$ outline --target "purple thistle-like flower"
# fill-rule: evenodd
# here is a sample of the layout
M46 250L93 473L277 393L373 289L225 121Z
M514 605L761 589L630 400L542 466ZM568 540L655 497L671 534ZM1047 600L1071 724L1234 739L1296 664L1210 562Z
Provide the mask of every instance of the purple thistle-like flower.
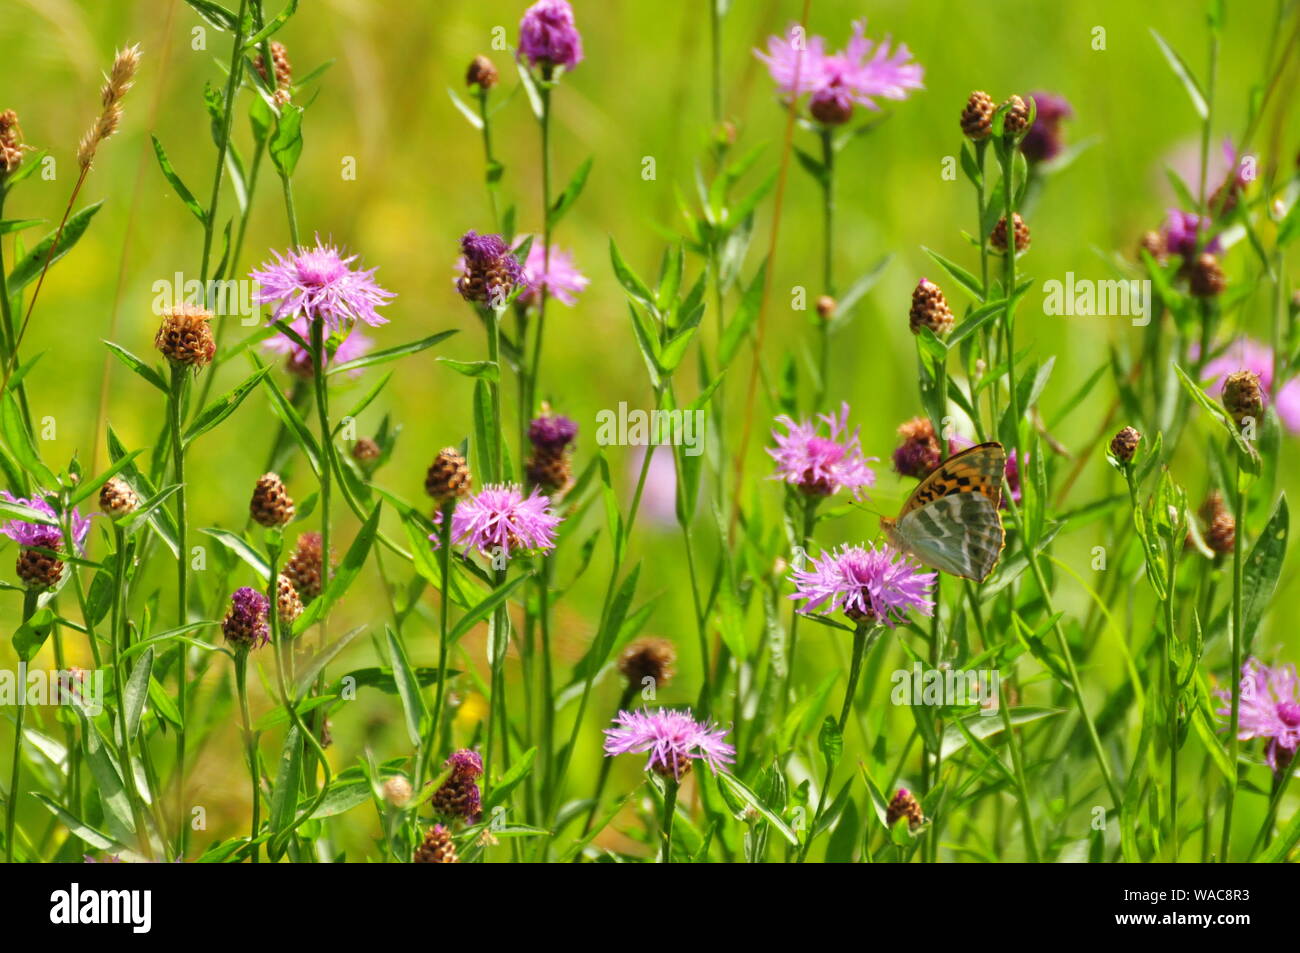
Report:
M313 376L313 362L310 352L286 335L278 334L263 343L263 347L270 352L287 355L286 368L297 376L308 378ZM373 340L354 328L339 344L334 353L327 356L325 363L327 368L333 365L343 364L361 357L371 349ZM308 319L304 316L293 321L290 327L305 340L310 340L310 327ZM350 376L361 374L360 368L349 372Z
M484 774L482 759L478 752L471 749L460 749L453 753L444 763L444 767L450 767L454 777L471 780L476 780Z
M787 429L786 435L774 430L772 434L777 446L767 451L777 463L775 478L797 487L806 494L817 496L831 496L843 488L850 490L856 498L860 496L860 488L874 486L875 476L868 464L876 458L865 458L862 453L858 428L848 431L849 404L843 402L839 418L832 414L819 415L819 419L826 425L830 436L819 435L815 425L806 420L797 423L786 415L777 416L774 421Z
M1210 220L1191 212L1187 212L1177 209L1170 209L1162 230L1166 249L1173 254L1177 254L1186 261L1190 261L1197 253L1198 232L1210 228ZM1202 250L1217 254L1221 249L1220 239L1216 237L1206 244Z
M865 21L860 20L853 23L853 35L843 51L827 55L825 40L817 35L806 39L800 27L792 24L784 37L769 37L767 54L755 49L755 55L766 64L779 92L787 96L812 93L815 115L833 114L845 120L854 103L878 110L875 97L899 100L906 99L909 90L922 88L923 68L912 60L906 44L900 44L891 51L888 37L878 45L865 37Z
M604 752L608 756L630 753L649 753L648 767L664 776L670 776L678 780L689 770L691 759L703 760L716 773L724 765L734 762L735 747L723 740L728 731L711 722L697 722L689 710L679 711L660 708L657 712L645 710L619 712L615 719L615 726L604 730L605 735Z
M271 638L268 617L270 602L262 592L248 587L241 587L232 594L230 607L222 623L223 634L228 641L239 647L253 649L270 642Z
M23 547L35 547L58 551L64 542L62 521L53 507L39 493L31 499L17 497L6 491L0 490L0 495L4 500L31 508L60 523L56 526L16 519L0 524L0 532ZM71 526L76 550L84 553L84 543L91 525L91 517L83 516L75 506L71 513Z
M879 548L845 545L836 550L826 551L812 561L812 569L795 569L790 578L798 590L788 598L805 602L796 610L803 614L842 611L854 619L882 622L891 628L904 621L908 610L913 609L925 616L933 615L934 603L929 597L937 574L920 571L920 566L888 545Z
M589 285L589 279L575 268L572 254L554 247L550 249L549 267L546 261L546 250L539 240L535 240L529 249L524 266L524 272L528 287L518 298L521 303L528 304L536 300L543 289L550 296L569 306L576 305L576 295L582 292Z
M509 559L516 551L549 551L555 546L555 530L562 518L554 514L550 506L550 499L535 487L526 498L518 484L487 485L477 494L458 504L453 512L451 537L454 543L490 556L500 548ZM429 536L435 548L440 544L436 533ZM441 525L441 511L434 515L434 525Z
M284 253L273 251L274 260L266 262L250 275L260 286L255 296L258 303L275 303L274 320L306 318L308 322L321 321L330 332L346 328L358 320L372 326L384 325L389 320L379 315L376 309L387 304L395 294L382 288L374 279L375 269L357 270L350 267L358 256L344 256L336 246L323 244L318 236L314 247L299 246Z
M1255 738L1267 738L1266 760L1275 771L1284 770L1291 762L1300 743L1300 686L1294 665L1268 667L1252 656L1243 664L1240 686L1240 701L1238 723L1238 738L1243 741ZM1220 689L1214 694L1225 703L1223 708L1217 709L1217 714L1230 720L1232 692Z
M1051 160L1060 154L1064 147L1061 125L1062 121L1073 117L1073 110L1069 102L1061 96L1043 92L1035 92L1030 95L1035 104L1035 122L1023 139L1020 146L1021 151L1029 162L1039 162Z
M534 66L541 66L545 71L560 65L570 71L583 59L582 38L576 27L573 12L567 0L539 0L526 10L520 24L519 54Z
M454 282L458 292L465 300L481 302L495 308L501 307L517 287L527 288L530 283L528 275L514 254L501 236L494 234L480 234L470 229L460 240L462 255L456 266L463 274Z
M563 415L553 415L547 414L534 419L530 422L528 435L533 447L547 449L555 451L562 450L576 438L578 427L574 421Z

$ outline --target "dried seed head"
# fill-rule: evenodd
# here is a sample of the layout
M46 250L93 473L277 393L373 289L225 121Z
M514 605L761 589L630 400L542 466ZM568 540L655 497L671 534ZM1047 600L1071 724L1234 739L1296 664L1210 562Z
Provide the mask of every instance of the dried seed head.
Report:
M79 167L84 171L91 168L99 145L116 132L122 116L122 101L132 85L134 76L138 67L140 54L138 44L117 52L106 82L101 91L101 111L96 121L83 137L79 145L78 154Z
M22 144L17 114L13 109L0 112L0 179L16 171L21 163L24 151L27 147Z
M478 55L471 61L466 74L466 85L474 85L485 91L495 86L499 79L498 71L490 59L482 55Z
M987 92L978 90L971 93L962 111L960 123L963 134L974 142L985 139L990 135L992 118L997 106Z
M405 776L395 775L386 780L383 785L383 794L386 801L391 805L397 807L403 807L409 802L413 792L411 784Z
M57 585L63 576L65 565L59 558L24 546L19 552L16 565L17 576L29 590L42 591L50 589Z
M1200 510L1200 515L1205 525L1205 540L1210 549L1217 554L1231 553L1235 546L1235 521L1225 505L1221 494L1216 490L1211 490Z
M912 794L905 788L900 788L888 805L886 817L887 824L891 827L900 819L906 817L910 829L914 830L924 822L924 817L920 804Z
M438 824L429 829L423 842L417 847L413 857L413 863L458 863L459 859L449 831L445 826Z
M320 534L315 532L309 532L301 535L298 540L295 551L285 563L284 574L292 584L305 605L320 595L322 584L322 542ZM331 552L331 566L334 559Z
M1208 252L1201 253L1188 270L1189 290L1196 297L1215 297L1222 293L1226 285L1225 275L1215 256Z
M155 338L155 347L173 364L191 367L197 370L210 364L215 355L216 345L210 322L213 316L211 312L188 304L182 304L175 307L164 317Z
M567 450L547 447L538 447L526 463L526 474L529 485L537 487L547 494L554 495L566 490L573 482L570 456Z
M1015 253L1021 253L1029 249L1031 238L1030 231L1018 212L1013 214ZM1006 220L1004 215L994 227L989 238L989 243L994 250L1005 254L1008 249L1008 238Z
M661 638L641 637L629 644L620 655L618 662L619 669L631 687L641 687L646 678L653 678L656 688L669 684L675 673L676 652L672 642Z
M448 447L441 450L427 471L425 483L426 492L440 506L469 495L472 484L472 477L464 457L454 448Z
M372 438L362 437L355 442L352 452L353 459L364 466L374 463L382 454L381 448Z
M942 461L943 455L940 443L929 418L916 417L900 425L897 431L903 441L893 454L894 468L899 475L922 479L934 471Z
M1003 117L1003 129L1005 134L1013 136L1019 136L1027 130L1029 125L1029 109L1021 97L1017 95L1012 95L1002 104L1008 107Z
M928 328L936 335L942 337L951 331L954 321L953 315L940 288L926 278L922 278L912 293L911 307L909 312L910 328L913 334L918 334L923 326Z
M837 304L836 299L829 295L822 295L818 297L815 305L818 316L824 320L828 320L834 316Z
M99 506L102 512L111 517L116 518L134 512L140 506L140 499L136 493L126 481L119 477L112 477L102 486L99 497Z
M1229 375L1224 384L1222 394L1222 401L1225 408L1240 428L1246 419L1259 420L1263 411L1263 393L1259 377L1252 371L1240 371Z
M291 626L303 612L303 605L300 597L295 587L287 576L280 574L277 578L277 615L282 625Z
M250 514L253 520L260 525L270 528L284 526L294 518L295 507L280 477L274 473L268 473L260 477L255 487L250 503Z
M1143 434L1130 426L1126 426L1115 435L1110 444L1111 451L1117 460L1126 464L1131 461Z

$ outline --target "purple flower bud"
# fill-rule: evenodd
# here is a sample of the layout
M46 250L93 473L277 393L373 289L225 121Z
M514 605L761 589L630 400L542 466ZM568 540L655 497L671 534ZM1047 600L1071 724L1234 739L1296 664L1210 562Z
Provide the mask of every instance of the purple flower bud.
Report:
M557 65L571 71L583 58L582 39L575 25L573 12L567 0L538 0L524 14L520 26L519 52L524 59L548 72Z

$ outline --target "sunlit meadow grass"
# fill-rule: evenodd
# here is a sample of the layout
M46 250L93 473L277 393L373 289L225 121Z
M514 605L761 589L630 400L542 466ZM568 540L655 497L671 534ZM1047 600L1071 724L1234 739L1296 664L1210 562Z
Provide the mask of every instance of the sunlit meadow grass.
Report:
M0 465L6 640L0 650L2 845L6 861L439 862L1288 861L1300 843L1292 758L1300 742L1288 504L1300 395L1290 246L1300 229L1293 100L1300 16L1293 4L1038 5L884 4L865 20L852 4L467 4L420 15L419 30L396 29L384 6L186 0L153 17L121 3L58 25L21 4L0 39L14 54L0 115Z

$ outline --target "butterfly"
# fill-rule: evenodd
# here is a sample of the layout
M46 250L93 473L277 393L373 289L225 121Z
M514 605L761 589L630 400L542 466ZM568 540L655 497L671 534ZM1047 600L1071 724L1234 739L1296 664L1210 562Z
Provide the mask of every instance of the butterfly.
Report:
M905 503L896 519L881 518L881 528L895 547L914 556L927 566L980 582L987 578L998 563L1005 541L1005 533L999 511L1006 456L1004 447L995 441L972 446L945 460L919 484Z

